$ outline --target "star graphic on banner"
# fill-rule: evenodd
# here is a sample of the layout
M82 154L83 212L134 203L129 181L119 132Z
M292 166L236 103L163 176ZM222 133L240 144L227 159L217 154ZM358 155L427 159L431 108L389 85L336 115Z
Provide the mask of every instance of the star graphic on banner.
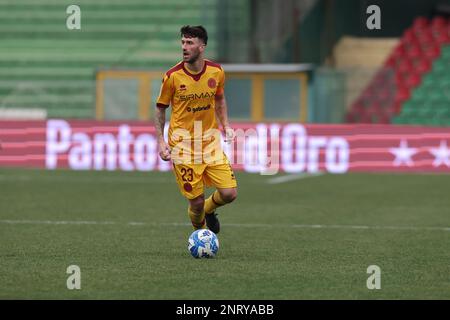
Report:
M395 154L395 159L393 163L395 166L399 166L404 163L408 166L413 166L414 164L411 158L416 152L417 154L417 149L415 148L409 148L406 140L401 140L400 145L398 148L390 148L389 150L394 156Z
M448 167L450 167L450 150L447 146L447 142L445 140L441 140L439 148L430 148L430 153L434 155L435 159L433 162L433 167L438 167L442 164L444 164Z

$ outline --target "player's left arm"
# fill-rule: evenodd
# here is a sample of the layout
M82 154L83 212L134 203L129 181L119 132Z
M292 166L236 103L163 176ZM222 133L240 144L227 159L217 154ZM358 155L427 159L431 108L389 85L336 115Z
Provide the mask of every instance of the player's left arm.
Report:
M216 115L220 122L222 126L225 136L225 142L231 142L234 138L234 130L230 127L228 119L228 110L224 92L225 74L222 69L219 75L219 82L215 97L215 109Z
M224 93L222 91L222 94L218 96L216 94L215 101L215 109L216 115L220 122L222 126L225 136L225 142L230 142L233 140L234 136L234 130L230 127L228 117L228 110L226 101Z

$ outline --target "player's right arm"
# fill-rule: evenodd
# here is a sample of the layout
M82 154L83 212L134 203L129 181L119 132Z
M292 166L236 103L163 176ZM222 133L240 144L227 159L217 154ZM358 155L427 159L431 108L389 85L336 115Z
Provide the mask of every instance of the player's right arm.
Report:
M155 115L155 127L157 136L158 144L158 152L162 160L166 161L170 160L170 148L164 138L165 115L165 108L157 107L156 106Z
M171 159L170 152L170 148L168 144L164 138L165 114L165 109L169 106L172 99L173 93L173 88L172 79L166 74L163 79L163 80L155 111L155 126L158 142L158 152L162 160L167 161Z

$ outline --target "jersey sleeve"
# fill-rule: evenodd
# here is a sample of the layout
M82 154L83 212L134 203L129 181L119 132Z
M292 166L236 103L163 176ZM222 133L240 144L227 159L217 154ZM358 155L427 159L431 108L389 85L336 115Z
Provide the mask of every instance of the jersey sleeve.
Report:
M157 107L160 107L165 108L169 107L170 103L171 102L174 90L173 89L173 77L171 77L166 74L165 73L161 86L159 96L157 100Z
M222 69L219 75L217 90L216 92L216 96L219 97L223 96L224 92L225 80L225 74L223 69Z

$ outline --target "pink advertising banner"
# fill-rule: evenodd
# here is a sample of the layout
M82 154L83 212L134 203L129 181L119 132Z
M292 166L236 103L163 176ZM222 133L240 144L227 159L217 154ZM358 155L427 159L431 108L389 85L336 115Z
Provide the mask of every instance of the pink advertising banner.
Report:
M262 172L269 174L278 172L295 173L305 172L309 173L320 172L338 173L355 172L450 172L450 128L425 127L420 126L310 124L275 123L233 123L238 138L231 144L223 144L223 148L235 169L250 172ZM53 119L45 121L0 121L0 167L29 167L50 169L67 168L74 170L83 170L166 171L171 170L171 164L158 158L155 131L151 122L114 121L94 121Z

